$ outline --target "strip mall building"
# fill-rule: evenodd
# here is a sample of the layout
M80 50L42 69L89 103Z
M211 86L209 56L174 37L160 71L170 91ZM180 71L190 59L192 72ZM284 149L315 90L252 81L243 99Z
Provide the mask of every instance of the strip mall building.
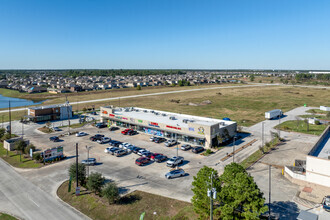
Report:
M116 108L112 106L107 107L101 107L100 111L101 113L101 121L108 123L108 126L114 125L129 128L152 135L160 136L161 137L177 139L178 141L190 143L196 145L201 145L206 147L210 147L218 144L218 136L225 140L231 138L236 135L237 127L236 122L224 120L180 114L155 110L134 107L120 108Z

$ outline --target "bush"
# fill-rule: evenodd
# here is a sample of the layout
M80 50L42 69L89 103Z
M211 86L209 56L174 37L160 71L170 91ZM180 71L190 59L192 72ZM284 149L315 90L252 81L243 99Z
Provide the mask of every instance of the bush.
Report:
M140 85L139 84L136 88L137 90L141 90L142 89Z
M214 152L212 150L208 149L206 150L206 154L212 154Z
M34 160L39 162L43 159L42 158L40 153L34 153L32 157L33 159Z
M86 168L85 164L79 163L78 164L78 181L81 186L85 186L86 182ZM72 177L73 180L76 180L76 163L75 163L71 164L71 165L69 169L69 176Z
M36 148L33 144L29 144L25 149L24 152L25 154L29 154L30 153L30 149L32 149L33 153L34 152Z
M119 193L119 189L115 183L113 182L106 184L104 188L102 190L102 195L106 198L108 199L109 204L111 204L116 203L119 199L120 198Z
M315 125L320 125L321 124L320 121L316 120L315 121Z
M6 129L4 128L0 128L0 138L2 138L5 134L6 133Z
M103 175L102 174L97 172L95 173L92 172L88 178L87 184L87 188L92 191L96 194L96 193L100 193L103 185L104 185L105 178L101 176Z
M25 151L25 149L27 146L26 142L23 140L18 140L15 144L15 150L17 151L21 151L23 154Z

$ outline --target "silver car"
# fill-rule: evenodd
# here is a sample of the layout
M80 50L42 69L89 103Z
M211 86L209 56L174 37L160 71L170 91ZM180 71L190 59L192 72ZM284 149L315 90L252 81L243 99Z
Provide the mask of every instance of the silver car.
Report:
M185 175L185 171L182 169L174 169L176 170L171 170L171 171L165 174L165 177L168 179L170 179L183 176Z
M127 152L128 151L124 150L120 149L122 150L118 150L114 152L114 155L117 157L121 156L126 154Z

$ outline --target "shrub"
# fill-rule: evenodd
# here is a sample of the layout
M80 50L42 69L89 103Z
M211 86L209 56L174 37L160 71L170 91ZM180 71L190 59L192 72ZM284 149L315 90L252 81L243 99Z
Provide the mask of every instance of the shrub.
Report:
M30 149L32 149L33 153L34 152L36 148L33 144L29 144L25 149L24 152L25 154L29 154L30 153Z
M86 168L85 164L79 163L78 164L78 182L79 182L81 186L85 186L86 180ZM73 178L75 181L76 177L76 163L75 163L71 164L71 165L69 169L69 176Z
M41 154L39 153L34 153L32 157L34 159L32 160L38 161L38 162L42 160Z
M104 184L105 179L106 178L102 177L102 174L97 172L92 172L88 178L87 184L87 188L92 191L96 194L101 192L101 189Z
M106 184L104 188L102 190L102 195L106 198L108 199L109 204L111 204L116 203L119 199L120 198L119 193L119 189L115 183L113 182Z
M212 154L214 152L212 150L208 149L206 150L206 154Z
M315 125L320 125L321 124L320 121L316 120L315 121Z

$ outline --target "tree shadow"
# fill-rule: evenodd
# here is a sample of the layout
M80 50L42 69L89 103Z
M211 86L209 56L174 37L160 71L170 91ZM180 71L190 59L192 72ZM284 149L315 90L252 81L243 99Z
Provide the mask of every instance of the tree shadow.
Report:
M300 210L297 205L296 203L289 201L276 201L272 203L271 204L271 219L292 219L297 219L297 217L299 214ZM264 213L263 217L268 217L268 211L265 213Z
M118 204L124 205L131 204L132 204L142 199L141 198L139 195L127 195L122 197L121 197L118 202Z

